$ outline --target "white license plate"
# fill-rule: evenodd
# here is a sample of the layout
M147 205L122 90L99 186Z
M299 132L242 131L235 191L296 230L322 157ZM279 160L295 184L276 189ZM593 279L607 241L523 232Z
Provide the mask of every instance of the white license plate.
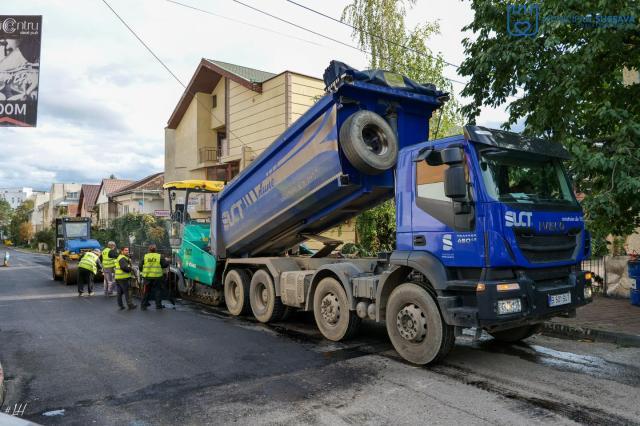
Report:
M548 301L549 307L552 307L559 306L571 303L571 294L572 293L568 292L567 293L552 295L548 295Z

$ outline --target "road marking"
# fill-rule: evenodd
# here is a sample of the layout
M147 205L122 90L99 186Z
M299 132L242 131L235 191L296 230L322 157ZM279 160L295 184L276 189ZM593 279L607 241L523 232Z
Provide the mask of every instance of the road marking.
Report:
M0 271L7 271L18 270L31 269L38 268L38 267L42 268L46 267L44 265L36 264L31 264L33 265L23 266L16 266L2 267L1 266Z
M27 295L5 296L0 296L0 301L10 301L33 300L49 299L60 298L67 298L78 297L77 293L66 293L62 294L53 294L31 295Z

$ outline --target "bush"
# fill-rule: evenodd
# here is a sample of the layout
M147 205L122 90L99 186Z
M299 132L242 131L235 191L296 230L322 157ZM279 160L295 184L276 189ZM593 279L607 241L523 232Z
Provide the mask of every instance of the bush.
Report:
M50 228L36 232L34 237L35 243L45 243L51 250L55 245L55 232L54 228Z

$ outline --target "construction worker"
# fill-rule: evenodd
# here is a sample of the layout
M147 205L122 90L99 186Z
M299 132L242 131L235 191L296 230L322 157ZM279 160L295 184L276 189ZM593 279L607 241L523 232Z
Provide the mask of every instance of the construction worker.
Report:
M163 269L168 267L169 263L157 252L157 248L155 244L150 244L148 248L148 252L143 258L139 266L140 275L144 278L143 297L141 304L141 309L146 310L149 305L149 299L152 291L154 294L156 309L163 309L164 307L161 302L163 289L162 285L164 273Z
M128 247L124 247L119 255L117 256L114 268L115 276L115 280L117 287L117 300L120 310L125 309L122 299L123 294L128 308L129 310L134 309L138 306L131 302L129 291L131 280L132 265L129 256L129 251ZM112 250L109 255L112 257L116 250Z
M98 248L94 250L85 252L80 259L78 266L78 296L84 296L84 288L86 283L89 297L93 295L93 288L95 275L97 274L98 270L102 268L102 265L99 259L101 252Z
M115 260L115 255L114 258L110 257L110 253L112 250L116 250L116 245L114 241L109 241L106 248L102 251L102 255L101 260L103 268L104 284L104 290L105 296L114 296L115 278L115 274L114 270L116 261Z

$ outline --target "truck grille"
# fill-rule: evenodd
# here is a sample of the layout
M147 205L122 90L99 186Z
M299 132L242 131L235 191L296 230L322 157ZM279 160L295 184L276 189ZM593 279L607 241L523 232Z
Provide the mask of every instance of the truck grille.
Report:
M539 263L553 261L573 260L579 233L570 232L565 234L537 234L525 231L515 231L516 241L520 250L527 260L532 263Z

